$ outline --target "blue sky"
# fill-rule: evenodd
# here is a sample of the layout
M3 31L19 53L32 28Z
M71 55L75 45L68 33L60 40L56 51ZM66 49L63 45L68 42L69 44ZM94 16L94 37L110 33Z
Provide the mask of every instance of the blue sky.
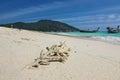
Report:
M78 28L82 29L86 28L87 29L92 29L97 27L101 27L101 29L105 29L108 26L115 27L118 25L120 25L120 0L0 0L0 24L15 22L34 22L43 19L48 19L55 20L67 23Z

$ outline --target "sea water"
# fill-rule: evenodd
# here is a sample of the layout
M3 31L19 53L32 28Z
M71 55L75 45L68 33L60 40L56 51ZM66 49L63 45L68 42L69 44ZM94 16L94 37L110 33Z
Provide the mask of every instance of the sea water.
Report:
M80 37L86 37L99 40L106 41L107 41L120 44L120 32L118 33L108 33L104 31L100 31L100 32L93 33L89 33L75 32L59 32L56 34L65 35L73 36Z

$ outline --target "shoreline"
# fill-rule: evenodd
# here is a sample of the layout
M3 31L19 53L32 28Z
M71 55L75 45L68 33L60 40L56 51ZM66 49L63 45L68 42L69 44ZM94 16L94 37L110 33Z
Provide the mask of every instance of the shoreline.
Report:
M83 39L88 40L99 41L111 44L115 45L119 45L120 47L120 42L115 42L107 40L106 40L99 39L103 37L103 36L95 36L97 37L91 36L82 36L72 35L60 34L48 32L44 32L44 33L49 34L60 36L73 37L71 38ZM111 37L111 36L110 35L110 37ZM106 37L104 37L104 38L105 38Z
M48 34L60 36L64 36L74 38L86 40L99 41L111 44L115 45L119 45L120 47L120 41L117 42L109 40L101 39L102 38L106 38L106 35L105 37L103 36L82 36L76 35L64 34L60 34L53 32L42 32L38 31L26 30L27 31L41 33ZM7 29L19 30L19 29L9 28ZM22 30L23 30L25 29L20 29ZM5 27L0 27L3 28ZM111 35L110 37L112 37ZM108 37L109 37L109 36L108 35Z

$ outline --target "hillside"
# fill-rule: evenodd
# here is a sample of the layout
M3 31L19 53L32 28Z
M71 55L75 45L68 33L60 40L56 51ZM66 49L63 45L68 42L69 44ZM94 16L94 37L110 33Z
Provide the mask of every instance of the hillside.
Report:
M32 23L17 22L16 23L4 24L0 26L2 26L16 28L21 29L32 30L39 31L43 31L52 32L50 31L58 32L62 32L60 31L65 32L74 31L78 31L80 30L76 28L67 24L61 22L49 20L40 20L40 21Z

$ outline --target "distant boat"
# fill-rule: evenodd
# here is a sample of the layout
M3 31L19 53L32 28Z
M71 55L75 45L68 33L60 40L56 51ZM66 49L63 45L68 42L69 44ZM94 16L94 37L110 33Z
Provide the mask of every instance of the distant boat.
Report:
M99 27L95 30L79 30L80 32L89 33L93 33L98 32L100 28Z
M108 31L106 32L111 33L116 33L120 32L119 26L115 29L108 27L107 28Z

